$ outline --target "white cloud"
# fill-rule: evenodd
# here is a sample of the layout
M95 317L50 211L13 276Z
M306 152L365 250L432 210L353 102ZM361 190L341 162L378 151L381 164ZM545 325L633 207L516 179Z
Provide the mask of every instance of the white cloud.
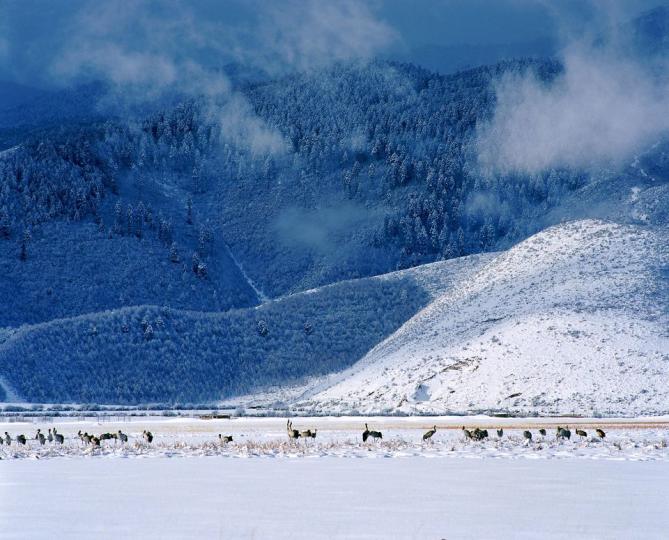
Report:
M388 24L378 18L370 8L370 3L357 0L332 0L328 1L310 0L301 1L289 0L271 4L262 12L258 31L262 46L256 53L260 55L260 62L271 69L279 69L288 67L300 70L307 70L338 61L370 58L397 39L397 34Z
M109 2L102 7L89 3L73 20L71 33L50 68L52 76L58 80L69 82L81 77L102 79L112 84L115 92L106 98L106 103L154 99L167 90L175 90L186 94L211 98L208 103L208 113L219 120L223 139L259 154L282 152L284 148L283 138L259 119L242 95L233 92L227 77L221 72L202 65L194 53L202 47L215 46L212 29L205 20L201 26L184 4L174 4L175 9L168 12L155 13L147 1L131 2Z
M287 146L281 135L263 122L240 94L233 91L227 77L213 66L221 66L233 56L267 69L310 69L336 61L370 57L393 39L393 31L384 23L376 19L367 4L356 0L304 1L291 0L279 3L258 2L256 20L250 19L242 27L233 28L225 16L225 7L216 11L219 17L206 18L207 10L199 10L185 2L175 2L163 5L143 0L110 0L104 3L85 1L81 10L70 19L61 46L49 63L48 70L54 80L66 84L82 79L102 79L111 83L117 91L107 100L111 103L153 99L169 89L193 95L210 97L210 113L220 119L222 138L246 147L255 154L283 152Z
M222 106L216 108L213 112L219 120L222 138L235 144L244 147L255 155L278 154L285 152L287 148L286 143L280 134L268 126L255 114L247 100L239 94L235 94Z
M591 47L573 46L564 53L564 73L549 85L539 81L531 74L521 77L506 77L499 82L496 89L497 104L492 121L481 128L478 135L479 162L481 166L493 172L535 172L556 167L587 168L593 166L617 166L630 159L638 150L660 138L669 128L669 87L657 71L652 71L640 63L613 50L596 49Z
M190 12L180 4L174 4L170 10L156 11L151 9L151 4L145 1L123 2L116 0L101 4L89 2L71 20L60 49L50 63L49 71L54 79L66 83L79 77L101 78L120 86L139 87L150 95L160 92L169 87L187 91L195 80L203 93L209 93L211 86L215 92L227 91L227 84L212 72L207 73L188 53L201 45L202 36L195 30L197 26Z

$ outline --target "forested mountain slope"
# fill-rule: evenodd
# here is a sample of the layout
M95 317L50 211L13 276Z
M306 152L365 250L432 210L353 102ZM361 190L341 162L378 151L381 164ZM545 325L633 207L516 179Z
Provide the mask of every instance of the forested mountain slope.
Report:
M533 72L549 86L562 70L557 61L511 61L443 77L412 66L383 62L342 64L314 72L243 86L251 111L244 122L259 123L279 147L254 152L226 132L217 115L227 106L197 98L132 118L64 125L32 133L18 146L0 154L0 261L6 277L0 288L1 299L18 307L0 318L0 326L31 323L129 305L154 304L197 310L221 310L252 305L262 300L346 279L369 276L437 260L505 248L548 225L570 217L589 217L611 202L630 197L633 187L641 199L647 189L665 186L666 151L659 145L644 157L663 173L650 179L633 170L601 178L579 170L548 170L536 175L486 175L477 168L475 128L489 117L494 107L494 84L502 74ZM94 268L103 294L79 295L90 279L85 268ZM132 275L136 284L127 291L111 292L120 275ZM591 204L603 190L588 194L588 187L598 180L609 193L597 204ZM67 237L79 237L90 247L77 255ZM636 213L613 204L620 220L633 220ZM59 272L51 272L47 259L63 252ZM14 282L25 282L20 298L7 298ZM57 303L47 292L59 288ZM666 200L666 189L656 196Z
M37 402L138 403L204 403L260 389L268 385L295 384L309 376L323 375L347 368L434 298L482 266L490 256L480 255L442 262L378 277L343 282L268 302L259 307L222 313L203 313L148 306L121 309L28 326L0 334L0 376L25 400Z
M348 278L366 276L424 262L492 249L502 237L521 234L515 225L511 232L508 211L502 222L480 209L467 211L467 201L478 196L473 179L465 175L464 148L478 117L489 114L492 79L504 71L534 69L548 79L560 68L553 63L508 63L446 78L412 67L379 62L366 65L341 65L322 72L285 78L275 82L245 85L247 97L259 119L285 142L284 150L257 154L229 140L212 114L213 103L195 99L135 118L67 122L71 110L92 111L87 104L101 88L88 85L69 96L49 97L61 125L30 131L19 145L0 154L0 264L3 268L2 301L12 307L0 317L0 326L35 322L129 305L156 304L188 309L221 310L255 304L265 295L274 296ZM40 101L22 106L41 118ZM4 115L9 123L16 111Z
M230 204L223 206L224 229L231 232L231 245L259 283L273 295L344 278L356 277L492 249L513 242L536 230L531 218L559 202L561 196L586 181L582 174L571 171L549 171L535 178L485 178L476 171L475 127L490 116L494 106L494 81L503 74L532 71L548 84L560 71L560 64L550 61L515 61L446 76L431 73L413 66L379 62L363 65L340 65L315 73L298 75L250 88L248 97L258 114L286 138L293 157L291 174L283 174L278 163L265 181L239 174L235 182L221 185ZM271 260L272 275L262 261ZM252 236L248 243L243 231Z

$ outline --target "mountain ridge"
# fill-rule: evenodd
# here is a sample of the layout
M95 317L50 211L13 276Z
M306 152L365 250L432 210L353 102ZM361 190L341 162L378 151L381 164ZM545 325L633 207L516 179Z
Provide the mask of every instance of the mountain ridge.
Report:
M493 411L520 414L643 414L656 414L669 411L669 396L659 384L669 368L669 335L665 332L669 313L669 285L665 271L669 262L667 232L588 220L552 227L528 239L486 265L477 275L430 304L340 377L341 382L297 405L302 408L336 411L429 413ZM560 360L551 351L570 351L565 361L572 360L578 346L585 359L570 368L585 379L577 384L569 371L559 370ZM606 361L605 352L619 358L627 367L613 367ZM534 358L549 373L543 379L532 364ZM597 383L593 375L584 376L590 366L601 380ZM564 248L561 260L559 242L576 242ZM641 375L647 369L654 374L648 381ZM647 383L654 391L640 392ZM537 342L544 346L540 352L534 349ZM659 399L656 408L650 402ZM506 399L516 393L515 400Z

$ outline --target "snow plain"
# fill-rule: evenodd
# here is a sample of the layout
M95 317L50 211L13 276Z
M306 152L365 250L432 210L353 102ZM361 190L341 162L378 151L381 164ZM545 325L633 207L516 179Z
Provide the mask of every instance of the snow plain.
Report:
M67 437L65 445L0 446L0 538L27 539L50 537L56 529L60 538L121 537L130 538L305 538L449 538L569 538L646 539L665 538L669 522L669 418L589 419L494 418L482 417L331 417L294 419L294 428L318 428L317 438L289 443L285 430L286 418L241 418L218 420L148 418L68 421L0 423L0 432L34 434L36 428L55 427ZM80 430L98 434L121 429L132 437L128 446L104 442L101 449L84 448L75 435ZM460 428L463 422L469 427L505 428L501 441L491 430L490 440L479 443L466 441ZM557 442L553 434L556 424L587 429L589 438ZM360 436L365 423L383 432L383 440L363 444ZM422 433L436 423L438 430L432 441L423 442ZM140 440L143 429L150 429L156 437L151 446ZM234 441L227 445L217 443L217 433L232 434ZM595 425L608 431L604 441L592 436ZM527 444L521 435L526 427L534 433L534 442ZM537 431L541 425L549 431L544 439Z
M669 482L669 468L666 462L620 462L581 460L522 460L422 459L343 459L227 460L211 457L199 459L157 459L25 460L0 464L0 537L8 539L78 538L199 539L441 539L561 539L565 538L664 539L669 526L666 486Z

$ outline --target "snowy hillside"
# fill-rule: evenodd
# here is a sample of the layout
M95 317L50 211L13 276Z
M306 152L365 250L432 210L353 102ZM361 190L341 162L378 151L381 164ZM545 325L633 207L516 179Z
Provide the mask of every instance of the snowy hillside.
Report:
M165 308L150 305L101 312L8 330L0 334L0 374L22 399L37 402L93 402L97 403L198 402L212 401L260 389L266 386L300 383L305 377L320 376L347 368L437 296L482 267L492 255L478 255L423 266L378 277L347 281L270 301L254 308L206 313Z
M666 413L669 409L669 283L669 239L666 229L651 230L591 220L558 225L535 235L490 262L482 270L432 303L345 373L332 386L299 405L307 410L423 413L490 411L532 414L623 415Z

